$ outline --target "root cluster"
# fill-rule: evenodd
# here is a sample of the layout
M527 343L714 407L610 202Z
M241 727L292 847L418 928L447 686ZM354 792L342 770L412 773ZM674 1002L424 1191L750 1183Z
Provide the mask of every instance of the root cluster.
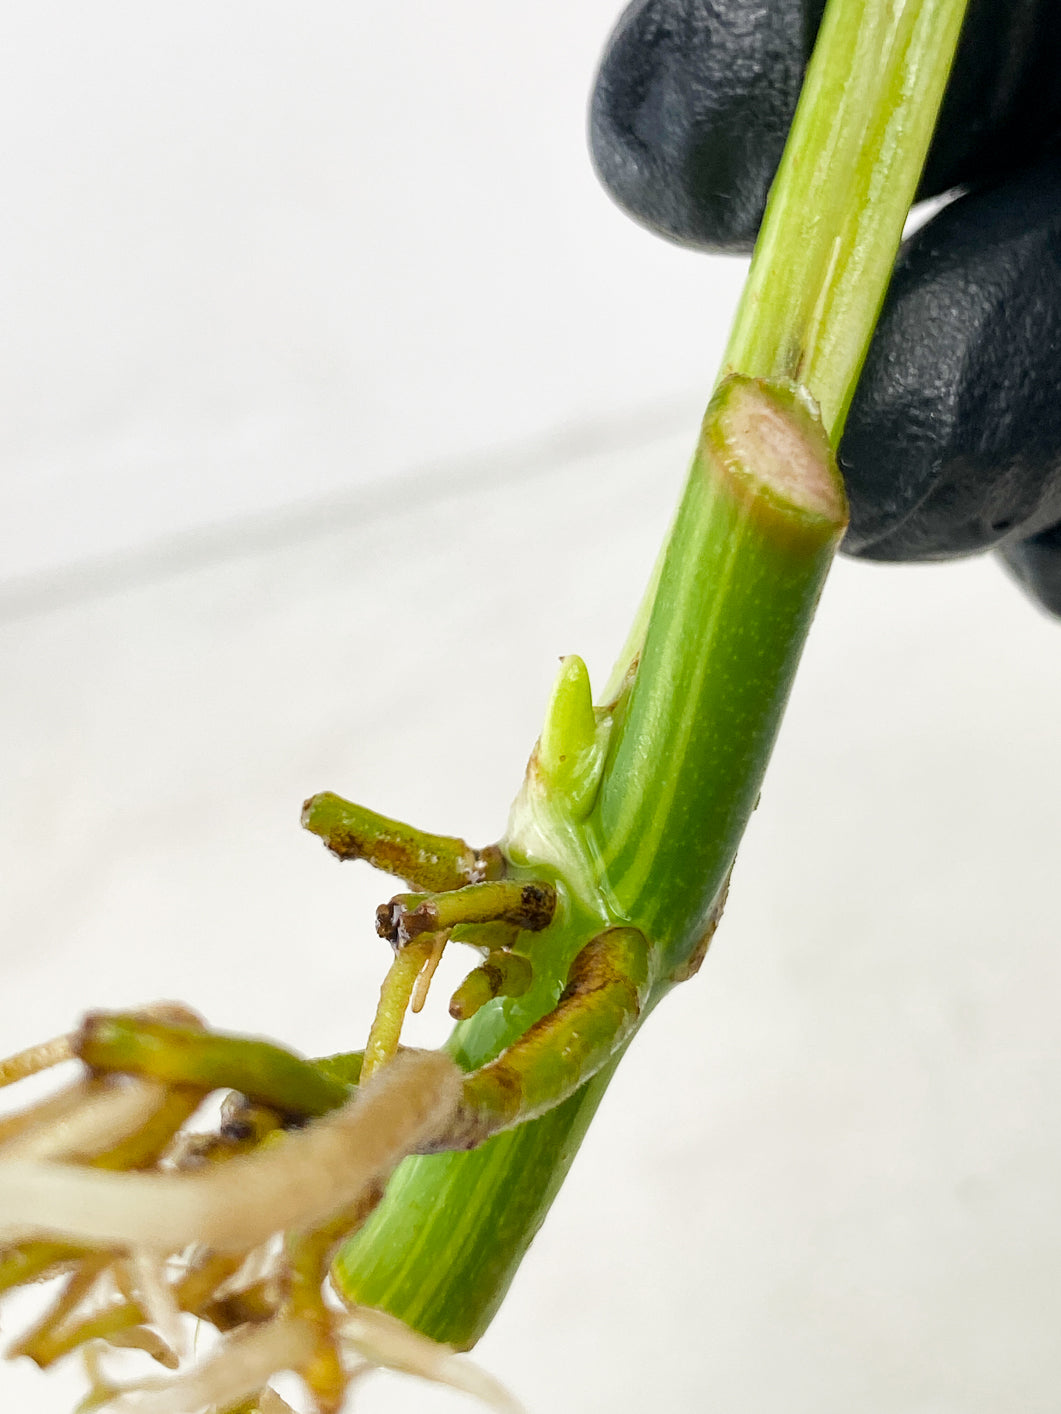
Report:
M405 1156L429 1147L451 1126L461 1098L461 1073L443 1052L400 1052L361 1086L348 1084L344 1102L323 1113L298 1113L291 1097L304 1092L320 1110L307 1064L285 1054L272 1104L231 1092L223 1104L220 1127L207 1134L190 1134L187 1127L215 1086L205 1072L192 1082L159 1079L170 1060L161 1054L152 1076L87 1065L85 1076L45 1101L0 1123L0 1293L49 1278L61 1280L49 1309L9 1352L46 1367L78 1351L84 1356L90 1388L80 1410L108 1409L117 1414L283 1414L289 1407L270 1383L280 1371L297 1374L318 1414L337 1414L359 1374L380 1364L455 1386L510 1414L518 1407L498 1385L467 1358L429 1340L383 1312L344 1305L328 1281L335 1249L372 1213L394 1168ZM194 1054L207 1056L212 1042L238 1066L240 1041L213 1037L193 1017L157 1012L140 1017L140 1038L203 1038ZM33 1048L0 1067L1 1084L73 1057L93 1054L92 1021L80 1035ZM151 1357L160 1375L132 1383L113 1372L132 1350ZM196 1320L213 1329L209 1358L196 1364L189 1355Z

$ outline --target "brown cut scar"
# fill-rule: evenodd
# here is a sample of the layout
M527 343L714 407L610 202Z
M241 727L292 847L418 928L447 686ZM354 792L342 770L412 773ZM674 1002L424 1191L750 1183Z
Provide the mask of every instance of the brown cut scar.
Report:
M689 980L699 971L720 922L728 896L732 872L731 868L715 901L711 906L699 937L686 960L676 968L671 975L675 984Z

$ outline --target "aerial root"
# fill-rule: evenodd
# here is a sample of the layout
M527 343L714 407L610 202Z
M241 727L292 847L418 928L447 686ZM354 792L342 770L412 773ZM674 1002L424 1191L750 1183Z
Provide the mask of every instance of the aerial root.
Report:
M32 1046L0 1062L0 1088L9 1085L74 1058L74 1035L68 1034Z
M176 1371L180 1365L180 1358L176 1350L165 1341L161 1335L151 1328L143 1325L115 1332L107 1338L107 1344L118 1349L138 1350L147 1354L158 1364L169 1370Z
M149 1082L89 1078L74 1083L43 1101L0 1122L0 1159L88 1159L101 1152L143 1126L165 1100L165 1091Z
M432 1340L384 1312L362 1306L344 1319L339 1328L340 1341L372 1364L414 1375L473 1395L498 1414L522 1414L522 1407L502 1385L467 1356L455 1353L452 1347Z
M558 904L555 886L544 880L525 880L501 879L473 884L451 891L420 894L399 894L377 908L376 932L399 950L421 935L460 926L471 927L501 923L532 932L543 931L553 919Z
M449 934L444 931L436 934L429 954L416 978L410 1001L410 1009L413 1014L419 1014L422 1010L427 998L431 983L442 957Z
M341 860L364 860L386 873L404 880L414 888L430 891L457 889L478 882L499 878L504 871L504 859L497 845L475 850L460 838L434 835L380 815L329 792L321 792L303 803L302 826L322 839L331 853Z
M533 979L533 968L529 959L504 947L490 950L485 961L467 975L450 999L449 1010L452 1019L459 1021L468 1019L496 996L519 997L527 991Z
M166 1280L165 1265L149 1252L138 1250L132 1253L127 1264L129 1280L127 1296L142 1309L148 1321L156 1330L164 1345L173 1355L176 1364L185 1353L185 1334L178 1305Z
M220 1350L201 1366L166 1377L118 1387L103 1379L96 1357L92 1360L96 1393L90 1406L114 1414L184 1414L206 1408L213 1410L254 1410L261 1414L280 1414L290 1408L267 1383L283 1370L303 1375L314 1359L319 1336L310 1321L283 1315L265 1325L243 1330L226 1340ZM352 1380L373 1368L387 1368L467 1393L498 1414L523 1414L522 1407L500 1383L467 1357L412 1330L393 1317L366 1307L350 1313L333 1312L333 1334L344 1362L344 1393ZM126 1343L153 1352L149 1333L134 1332Z
M204 1408L226 1408L260 1392L272 1376L281 1371L299 1371L313 1356L315 1336L307 1322L279 1318L261 1327L241 1332L229 1338L218 1353L202 1365L170 1379L147 1382L124 1391L106 1407L114 1414L186 1414Z
M324 1295L334 1250L375 1208L391 1171L404 1156L443 1144L458 1117L464 1077L445 1053L403 1051L360 1087L354 1099L302 1127L248 1124L229 1147L189 1146L180 1129L204 1095L202 1088L119 1073L94 1075L40 1105L0 1131L0 1225L4 1240L24 1243L5 1253L12 1283L64 1268L70 1273L50 1308L13 1350L44 1367L80 1348L93 1386L81 1409L126 1414L292 1414L270 1383L275 1374L294 1371L321 1414L338 1414L352 1382L376 1366L387 1366L465 1391L502 1414L516 1414L518 1407L498 1384L468 1360L380 1312L339 1307ZM168 1373L161 1378L120 1385L103 1373L101 1353L118 1359L129 1349L144 1352ZM197 1368L186 1358L191 1317L211 1322L221 1339L216 1352Z
M183 1414L206 1407L212 1410L253 1409L262 1414L289 1408L267 1383L284 1370L304 1375L316 1355L319 1336L311 1321L283 1315L265 1325L243 1330L226 1340L220 1350L203 1365L169 1377L142 1381L120 1388L106 1383L97 1372L96 1385L100 1395L92 1406L117 1414ZM333 1312L333 1336L344 1362L344 1393L351 1380L373 1368L387 1368L467 1393L498 1414L523 1414L522 1407L502 1385L469 1358L412 1330L395 1318L370 1308L359 1308L351 1313ZM154 1354L150 1332L130 1332L127 1343Z
M26 1332L7 1353L9 1358L24 1354L40 1365L37 1351L42 1342L47 1340L53 1329L63 1325L106 1280L110 1262L108 1254L88 1253L82 1260L67 1281L58 1299L38 1322Z
M463 842L424 837L367 816L340 822L375 834L371 844L426 894L397 898L395 957L365 1054L311 1063L266 1042L209 1032L200 1018L178 1007L89 1015L80 1030L0 1062L0 1087L74 1058L87 1068L81 1081L0 1124L0 1291L64 1273L48 1310L11 1350L45 1367L79 1350L92 1386L80 1410L138 1414L293 1414L269 1381L286 1370L295 1373L318 1414L340 1414L352 1383L382 1365L467 1392L501 1414L518 1414L519 1407L500 1385L468 1359L381 1312L339 1305L328 1283L335 1252L377 1207L393 1169L408 1155L450 1148L465 1135L465 1076L445 1052L402 1051L399 1044L404 1013L421 1007L451 932L491 958L483 977L491 996L526 989L531 963L509 951L520 931L547 927L557 901L551 885L506 880L500 851L471 852ZM132 1350L148 1355L166 1376L119 1385L101 1362ZM185 1128L207 1095L228 1090L219 1129L205 1136ZM197 1366L188 1350L192 1320L210 1323L220 1345Z
M366 1044L361 1079L362 1086L377 1072L388 1066L398 1053L403 1024L419 978L426 970L430 969L438 940L430 934L396 950L392 963L381 986L379 1002ZM441 934L443 946L447 934Z
M4 1163L21 1161L89 1160L118 1144L148 1124L165 1104L168 1096L167 1088L151 1082L108 1078L100 1080L91 1079L70 1087L21 1118L29 1120L0 1149L0 1158Z
M0 1165L0 1221L7 1241L20 1239L27 1233L56 1235L93 1244L175 1252L197 1243L222 1251L249 1250L280 1229L313 1227L385 1177L400 1160L445 1132L457 1109L461 1091L461 1073L445 1054L409 1052L398 1056L351 1102L270 1148L194 1174L105 1173L72 1165L19 1159Z
M271 1388L267 1388L262 1393L257 1403L257 1414L295 1414L293 1408Z

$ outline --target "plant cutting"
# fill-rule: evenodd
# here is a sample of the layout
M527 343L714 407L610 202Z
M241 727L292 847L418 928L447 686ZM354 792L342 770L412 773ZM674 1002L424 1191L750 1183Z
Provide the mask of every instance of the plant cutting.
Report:
M140 1395L142 1409L277 1407L267 1383L276 1369L297 1369L322 1410L341 1405L351 1352L461 1379L503 1406L501 1395L432 1343L469 1348L486 1325L563 1176L622 1050L665 992L697 970L718 920L737 844L755 801L814 606L844 525L844 495L833 458L927 145L962 16L960 4L853 5L840 0L829 11L769 210L746 294L678 516L637 625L596 706L580 659L566 659L506 834L484 850L410 828L326 793L308 800L303 823L337 855L383 867L408 887L381 906L376 926L395 954L363 1052L307 1063L274 1046L213 1034L187 1014L91 1015L71 1041L11 1059L10 1080L74 1053L88 1068L84 1085L9 1123L0 1199L9 1238L3 1278L8 1286L54 1271L70 1274L56 1305L20 1345L43 1365L88 1342L139 1343L172 1364L175 1313L186 1311L233 1335L205 1367ZM403 1054L399 1039L406 1006L421 1003L442 948L471 946L478 961L450 1003L459 1026L445 1054ZM176 1171L158 1166L205 1093L235 1091L220 1132L183 1147ZM92 1291L117 1272L119 1297L94 1310ZM348 1309L336 1310L323 1295L328 1276ZM124 1399L100 1377L92 1400Z

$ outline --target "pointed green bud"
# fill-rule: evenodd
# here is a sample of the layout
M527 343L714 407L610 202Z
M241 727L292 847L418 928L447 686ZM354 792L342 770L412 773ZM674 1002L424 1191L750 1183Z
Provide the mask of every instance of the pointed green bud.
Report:
M576 654L565 656L554 686L538 748L537 759L540 775L552 793L563 798L567 808L578 820L585 817L592 805L600 779L608 730L608 720L599 721L593 706L589 675L584 661Z

